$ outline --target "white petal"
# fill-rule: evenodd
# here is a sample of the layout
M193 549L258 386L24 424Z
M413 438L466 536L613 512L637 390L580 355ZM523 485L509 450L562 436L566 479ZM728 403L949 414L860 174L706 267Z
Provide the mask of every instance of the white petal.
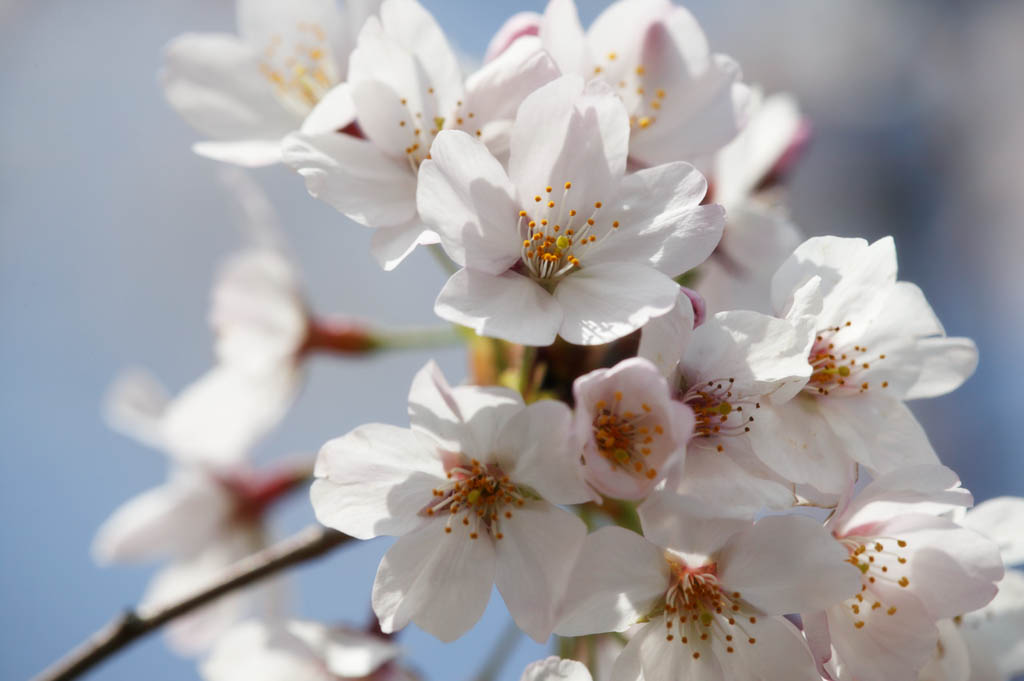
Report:
M961 524L987 537L998 544L1004 562L1008 565L1014 565L1024 562L1024 499L1016 497L997 497L979 504L968 512Z
M473 112L478 126L487 122L505 119L512 121L521 102L532 92L560 75L558 70L548 53L543 50L540 39L532 37L524 37L516 40L498 56L467 78L464 111ZM503 146L507 148L507 140Z
M868 526L907 514L930 515L943 515L969 506L974 502L971 493L960 486L960 481L955 471L940 465L920 465L903 467L875 478L871 483L861 489L847 506L840 509L840 513L832 524L835 530L842 534L849 534L853 528Z
M996 669L1001 674L992 676L996 681L1003 681L1024 671L1024 640L1019 633L1024 630L1024 573L1017 570L1009 570L999 585L999 593L985 608L965 616L962 631L970 650L972 672L978 674L983 667L988 666ZM988 681L989 677L977 678L972 675L972 681Z
M279 45L278 51L286 52L295 45L305 44L308 50L309 43L316 41L316 47L333 52L346 44L343 17L335 0L293 0L284 4L273 0L239 0L236 5L236 15L239 34L254 48L261 51L274 44ZM316 31L308 30L306 26L316 26ZM348 55L342 54L337 55L343 58Z
M402 650L391 640L379 636L341 627L329 627L319 622L295 620L287 622L287 628L290 633L303 641L316 652L320 661L333 674L347 678L357 678L369 675L385 663L398 657Z
M495 552L492 541L486 536L473 540L464 532L445 533L445 521L437 518L420 529L399 539L383 557L373 587L372 602L383 632L390 633L402 628L411 620L424 630L445 642L453 641L471 628L484 613L495 577Z
M144 561L175 556L188 555L209 541L228 520L233 509L231 501L226 493L213 479L202 473L191 471L180 471L171 477L168 483L140 494L119 507L100 527L93 542L92 553L99 563Z
M516 624L533 639L541 643L546 641L555 625L556 609L563 596L574 562L586 535L586 525L573 514L545 502L532 502L509 511L512 517L501 518L499 527L504 536L495 542L497 557L496 584Z
M652 318L668 312L675 304L679 287L668 277L649 266L638 263L622 262L587 266L570 274L556 286L554 295L564 314L558 334L571 343L590 345L610 342L637 330Z
M526 667L520 681L592 681L591 675L587 667L582 662L554 657L549 658L532 663Z
M734 646L735 654L717 654L727 681L773 681L777 679L791 681L817 681L821 678L803 636L792 623L781 617L759 617L756 625L750 625L746 634L757 642L752 645L741 640Z
M299 126L301 118L285 109L273 95L273 85L260 71L257 52L234 36L225 34L201 34L191 33L179 36L169 43L165 51L165 67L162 78L165 94L169 102L188 123L204 134L216 139L229 140L268 140L279 139Z
M300 130L303 134L312 135L327 133L338 132L355 121L357 115L357 111L350 87L345 82L334 87L324 95L303 122Z
M360 224L377 227L400 225L416 217L415 193L417 179L406 163L386 156L370 142L343 134L330 133L313 136L299 134L289 135L283 142L283 160L304 177L310 195L321 199Z
M941 620L937 625L939 636L936 653L932 659L921 671L919 677L920 681L971 681L971 662L967 646L956 624L951 620Z
M579 446L572 432L572 414L567 405L557 400L540 400L518 411L501 428L495 451L498 462L515 483L528 486L549 502L557 504L573 504L588 501L591 497L583 481L583 473L579 461Z
M463 268L451 276L438 296L434 310L437 315L448 321L470 327L480 335L500 338L510 342L536 346L549 346L556 337L563 315L560 306L549 293L529 279L513 272L506 272L497 277Z
M919 379L906 391L905 400L932 397L946 394L956 389L974 373L978 363L978 351L974 342L969 338L955 337L953 338L930 338L919 340L914 350L923 363Z
M796 500L791 486L769 470L755 458L750 450L750 443L741 437L708 439L706 445L701 437L690 442L682 475L678 482L670 482L669 488L680 494L692 497L710 506L728 504L731 509L752 518L763 508L778 509L792 508ZM721 443L724 448L722 452L717 451L717 443Z
M718 558L720 580L724 589L739 591L743 599L768 614L782 614L823 609L854 595L859 590L861 582L859 570L847 562L848 551L816 521L803 516L769 516L761 519L751 527L733 536L723 548Z
M591 74L590 59L583 31L575 4L573 0L550 0L540 22L539 33L545 48L551 55L562 73Z
M421 513L434 499L432 491L445 481L445 472L439 454L429 441L412 431L382 424L367 424L325 444L318 455L315 474L317 478L311 489L311 500L318 520L324 524L361 539L382 535L403 535L420 527L427 519Z
M223 635L199 667L205 681L280 681L291 678L300 678L312 681L330 681L330 676L323 668L322 660L303 640L293 635L283 623L266 623L252 618L234 626Z
M488 63L503 53L522 37L538 35L540 29L541 15L536 12L528 11L520 11L508 18L491 39L484 54L484 64Z
M577 636L610 631L624 631L651 610L663 596L671 581L671 573L662 551L659 547L632 531L613 526L599 529L586 537L576 562L577 566L569 583L556 632L563 636Z
M437 244L439 240L435 233L427 229L418 216L407 222L396 226L380 227L374 230L371 240L371 253L385 271L391 271L403 262L406 257L419 245Z
M462 267L497 276L506 271L520 258L521 236L517 223L519 210L515 198L515 190L500 163L491 155L483 144L461 131L448 130L438 134L431 148L431 160L423 161L418 176L417 205L423 220L436 230L449 257Z
M679 290L675 306L666 314L653 318L643 326L637 356L650 360L675 387L678 377L675 370L689 343L694 326L694 310L689 298Z
M644 535L658 545L682 553L708 557L723 547L732 535L747 528L751 525L745 514L733 509L731 516L724 508L709 507L698 500L680 495L668 490L659 489L650 495L637 509L641 519Z
M134 368L120 372L108 390L104 400L103 412L108 425L113 429L154 448L163 447L161 421L170 399L164 386L149 372L143 369Z
M278 137L266 139L247 139L227 141L209 141L193 143L192 150L199 156L248 168L262 167L282 162L282 139Z
M721 666L719 655L711 654L709 644L694 642L694 647L699 645L704 651L697 658L693 657L694 649L689 645L683 644L678 640L667 641L665 632L664 617L658 617L645 627L645 632L637 637L644 636L640 642L640 657L644 681L731 681L732 677L726 677Z

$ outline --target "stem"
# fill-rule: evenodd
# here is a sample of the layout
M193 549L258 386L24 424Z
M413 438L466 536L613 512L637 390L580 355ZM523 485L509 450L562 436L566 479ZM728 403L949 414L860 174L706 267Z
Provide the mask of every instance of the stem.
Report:
M440 347L459 344L464 342L464 337L455 326L436 326L434 327L410 328L398 330L375 330L371 334L375 349L388 350L414 349Z
M537 347L527 345L524 346L520 364L517 385L519 391L523 396L525 401L529 402L527 393L531 390L534 365L537 353Z
M310 526L293 536L244 559L229 568L221 578L203 590L177 602L147 611L129 610L122 613L62 658L35 677L32 681L66 681L77 677L133 642L169 622L213 601L219 597L290 567L324 555L353 538L334 530L319 526Z
M345 355L361 355L383 350L398 350L424 348L458 344L465 341L455 326L418 327L394 329L375 328L362 322L348 319L334 320L316 317L310 321L306 338L298 354L304 355L314 352Z
M520 639L521 632L514 622L509 619L499 639L495 644L480 670L474 677L474 681L493 681L501 669L509 659Z

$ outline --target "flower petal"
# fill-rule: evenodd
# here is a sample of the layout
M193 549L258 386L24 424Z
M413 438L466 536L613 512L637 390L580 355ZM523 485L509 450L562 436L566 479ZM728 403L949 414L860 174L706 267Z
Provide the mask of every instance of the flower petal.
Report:
M559 305L549 293L529 279L513 272L505 272L498 277L462 268L451 276L438 296L434 310L437 315L448 321L470 327L480 335L500 338L510 342L536 346L547 346L553 342L561 325L563 313Z
M584 36L584 32L573 0L550 0L542 16L539 28L539 33L545 48L552 57L563 74L575 73L583 75L591 73L590 58Z
M484 58L485 64L493 60L506 51L522 37L538 35L540 28L541 16L538 12L526 11L520 11L508 18L491 39L485 51Z
M653 318L643 326L637 356L651 361L668 380L674 388L678 385L677 367L689 343L694 327L694 308L688 296L681 289L677 295L676 304L668 313Z
M247 139L228 141L213 141L197 142L192 145L193 152L200 156L214 160L234 164L242 167L251 168L261 167L274 164L282 161L282 139L278 137L267 139Z
M709 557L723 547L731 536L749 527L751 523L745 513L717 505L711 507L698 500L675 493L667 489L657 489L637 509L640 517L645 537L659 546L671 549L681 553Z
M300 130L303 134L312 135L335 132L339 132L356 120L357 111L350 87L347 83L342 83L329 90L320 100L303 122Z
M575 660L570 660L552 656L532 663L526 667L520 681L592 681L591 675L586 665Z
M403 262L406 257L419 245L437 244L439 240L436 233L426 228L424 224L417 217L405 223L394 226L380 227L374 230L371 240L371 253L384 271L391 271Z
M1004 562L1008 565L1014 565L1024 562L1024 499L1004 496L987 500L968 511L961 524L989 538L999 546Z

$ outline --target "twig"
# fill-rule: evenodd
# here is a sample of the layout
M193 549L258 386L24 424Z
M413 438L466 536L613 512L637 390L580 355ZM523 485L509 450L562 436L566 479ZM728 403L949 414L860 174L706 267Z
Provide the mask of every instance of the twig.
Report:
M474 677L474 681L493 681L514 651L520 639L522 632L514 622L509 619L499 639L495 644L481 668Z
M310 526L293 536L246 558L231 566L222 577L202 591L177 602L145 612L129 610L116 617L79 646L35 677L32 681L65 681L75 678L128 645L172 620L211 602L224 595L292 566L321 556L353 538L337 531L319 526Z

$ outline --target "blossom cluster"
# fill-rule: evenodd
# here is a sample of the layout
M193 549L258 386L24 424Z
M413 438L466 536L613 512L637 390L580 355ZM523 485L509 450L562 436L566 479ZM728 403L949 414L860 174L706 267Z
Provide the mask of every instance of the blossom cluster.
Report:
M309 193L373 232L371 252L384 270L395 269L417 247L431 248L452 267L433 309L439 318L461 328L475 368L469 384L453 385L431 361L410 380L407 426L367 423L322 445L313 467L294 459L263 470L248 464L248 452L285 415L304 381L306 358L315 351L365 352L388 347L384 335L314 316L263 199L240 176L230 176L260 234L223 267L214 286L210 319L216 338L217 366L172 399L143 371L118 378L107 404L112 424L171 457L169 482L128 502L102 526L93 548L104 562L171 558L143 601L155 607L189 593L266 542L265 514L282 495L308 484L317 521L355 538L398 537L379 565L370 597L378 625L370 630L291 619L277 607L279 581L232 595L174 624L171 640L180 651L201 655L206 679L417 679L390 636L410 623L448 643L477 624L496 586L515 625L539 643L559 636L561 655L528 666L523 681L645 680L952 681L1007 678L1024 669L1024 576L1008 567L1024 561L1024 500L1003 497L979 505L940 459L907 402L949 394L972 375L978 359L972 340L948 336L919 287L898 279L895 241L820 236L804 240L785 212L783 180L807 141L810 128L790 95L767 95L745 81L735 60L712 51L694 16L669 0L616 0L585 30L572 0L550 0L543 14L517 13L495 34L483 63L468 75L439 25L416 0L238 0L238 34L187 34L168 45L163 80L168 102L207 139L193 147L202 156L247 168L283 162L301 176Z

